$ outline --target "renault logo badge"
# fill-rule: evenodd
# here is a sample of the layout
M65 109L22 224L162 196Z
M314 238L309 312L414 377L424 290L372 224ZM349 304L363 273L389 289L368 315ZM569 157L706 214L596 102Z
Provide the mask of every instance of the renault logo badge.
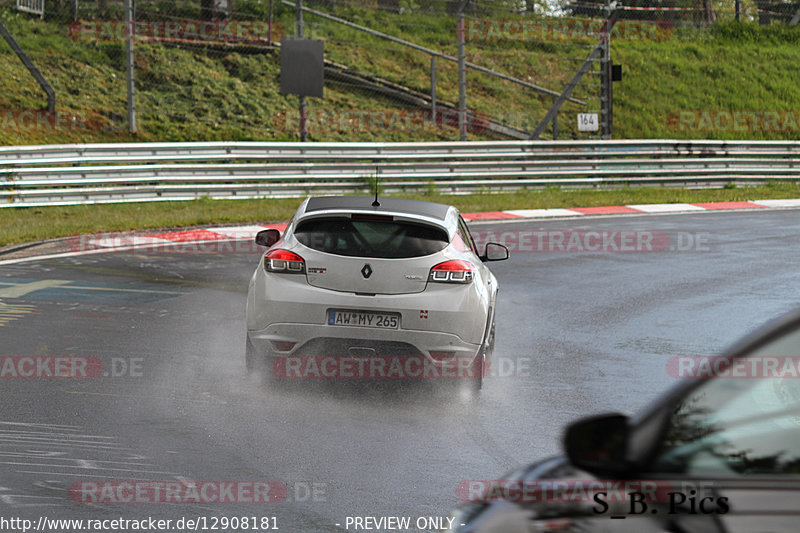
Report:
M365 279L368 279L371 275L373 271L370 265L366 264L362 267L361 272L362 274Z

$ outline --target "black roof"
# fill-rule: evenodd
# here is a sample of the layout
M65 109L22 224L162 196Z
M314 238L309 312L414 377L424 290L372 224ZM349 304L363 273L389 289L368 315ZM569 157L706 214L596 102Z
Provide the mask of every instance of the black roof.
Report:
M444 220L450 206L443 204L416 200L392 198L379 198L380 206L372 206L374 197L364 197L346 196L344 197L316 197L310 198L305 210L306 213L323 210L348 210L365 211L379 213L390 212L414 214L437 219Z

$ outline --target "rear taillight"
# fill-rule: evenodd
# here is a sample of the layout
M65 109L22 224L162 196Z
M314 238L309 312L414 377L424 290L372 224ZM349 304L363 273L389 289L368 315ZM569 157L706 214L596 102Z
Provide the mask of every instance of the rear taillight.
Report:
M276 249L266 253L264 257L264 267L266 271L280 273L289 273L300 274L305 273L305 264L303 258L295 253L281 249Z
M450 283L457 283L466 284L472 282L475 269L473 264L464 260L451 260L435 265L431 270L429 276L429 281L433 282Z

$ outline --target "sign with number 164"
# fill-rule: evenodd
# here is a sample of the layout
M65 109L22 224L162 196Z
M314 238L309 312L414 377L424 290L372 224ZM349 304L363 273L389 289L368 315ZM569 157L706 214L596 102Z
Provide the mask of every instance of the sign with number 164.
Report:
M578 127L578 131L598 131L599 127L598 113L577 113Z

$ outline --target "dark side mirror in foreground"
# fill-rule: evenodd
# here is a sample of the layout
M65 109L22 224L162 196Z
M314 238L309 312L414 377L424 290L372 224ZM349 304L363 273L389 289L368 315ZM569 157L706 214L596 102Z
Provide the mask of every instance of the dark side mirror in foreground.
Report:
M504 260L508 259L510 255L507 247L503 245L496 243L490 242L486 244L484 254L481 258L482 261L497 261Z
M256 244L267 247L270 247L274 244L280 239L281 235L279 231L275 229L267 229L258 232L255 237Z
M564 446L567 457L574 466L590 473L600 476L623 474L627 468L626 460L629 432L627 416L620 414L606 414L582 419L569 425L564 436Z

